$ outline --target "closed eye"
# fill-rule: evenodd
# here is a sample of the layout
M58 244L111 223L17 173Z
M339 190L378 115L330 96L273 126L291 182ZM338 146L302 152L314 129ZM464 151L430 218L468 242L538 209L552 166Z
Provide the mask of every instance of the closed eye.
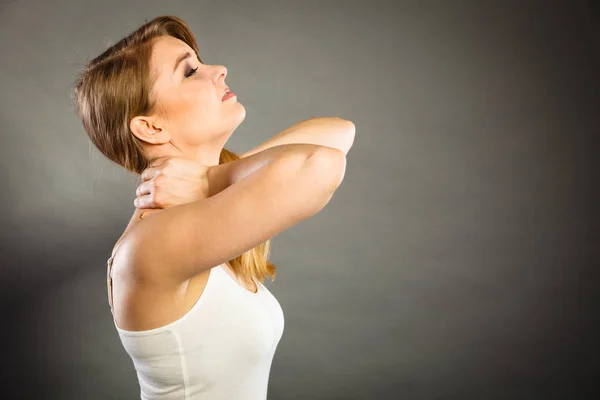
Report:
M187 78L190 77L195 74L199 67L194 68L196 69L190 69L185 73L185 77Z

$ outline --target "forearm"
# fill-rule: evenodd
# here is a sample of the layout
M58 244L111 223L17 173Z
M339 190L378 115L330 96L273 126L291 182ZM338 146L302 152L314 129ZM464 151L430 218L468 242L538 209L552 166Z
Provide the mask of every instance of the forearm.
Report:
M314 144L299 143L276 145L238 160L210 167L207 173L209 185L209 198L225 189L229 186L241 180L280 157L303 157L307 159L317 151L322 146Z
M350 121L335 117L324 117L320 118L312 118L298 123L290 127L275 135L255 148L241 155L242 158L247 157L272 147L281 145L299 143L320 145L337 149L346 154L353 145L355 134L355 125Z

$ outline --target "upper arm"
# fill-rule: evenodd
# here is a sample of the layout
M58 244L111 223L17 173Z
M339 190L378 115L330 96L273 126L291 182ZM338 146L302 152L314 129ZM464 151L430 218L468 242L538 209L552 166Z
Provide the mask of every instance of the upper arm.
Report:
M312 144L334 148L347 154L353 144L355 135L355 125L351 121L336 117L321 117L308 119L287 128L249 151L240 154L240 158L244 158L260 152L272 147L286 144L301 143Z
M148 273L177 280L185 280L201 272L228 261L263 243L277 234L318 212L327 204L341 180L345 171L345 157L340 151L323 147L308 158L301 154L294 154L274 159L271 163L215 195L202 200L165 209L139 224L128 245L129 261L140 275Z

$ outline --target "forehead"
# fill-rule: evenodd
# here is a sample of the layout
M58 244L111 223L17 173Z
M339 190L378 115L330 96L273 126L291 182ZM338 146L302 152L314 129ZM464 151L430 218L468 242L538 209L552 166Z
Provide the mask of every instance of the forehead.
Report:
M162 36L155 39L153 45L152 49L151 64L154 70L160 74L163 71L168 71L172 70L175 61L181 54L189 51L194 55L194 51L191 47L181 40L170 36Z

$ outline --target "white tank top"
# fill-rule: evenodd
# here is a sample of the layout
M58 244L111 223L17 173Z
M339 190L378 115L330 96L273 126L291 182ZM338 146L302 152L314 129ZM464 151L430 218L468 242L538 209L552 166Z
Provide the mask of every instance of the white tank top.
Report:
M254 294L233 279L224 269L224 264L211 269L203 292L193 307L180 319L159 328L142 331L124 331L115 324L123 346L133 362L139 380L141 399L214 400L266 400L270 369L276 348L282 336L284 327L284 315L279 303L263 284L255 280L258 291ZM108 271L109 302L112 306L111 256Z

